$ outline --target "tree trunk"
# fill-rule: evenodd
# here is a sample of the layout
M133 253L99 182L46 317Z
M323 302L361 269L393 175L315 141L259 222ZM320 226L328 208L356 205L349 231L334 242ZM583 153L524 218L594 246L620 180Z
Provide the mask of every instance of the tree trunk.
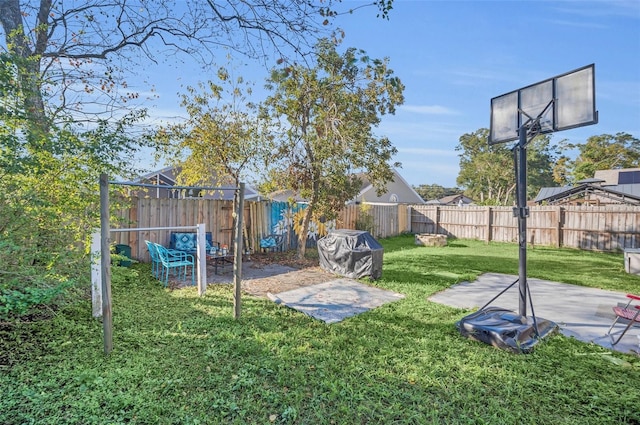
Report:
M51 0L41 0L38 17L35 52L29 47L28 38L25 34L19 0L0 0L0 24L2 25L9 54L14 55L17 74L24 99L24 104L20 105L29 116L33 132L31 140L38 140L40 135L46 133L49 127L45 113L44 103L41 88L41 75L39 55L43 53L47 43L47 17L51 7Z
M298 235L298 254L297 252L298 259L303 260L306 254L306 249L307 235L311 218L312 217L315 204L314 200L311 200L308 205L304 210L302 225L300 228L300 231Z

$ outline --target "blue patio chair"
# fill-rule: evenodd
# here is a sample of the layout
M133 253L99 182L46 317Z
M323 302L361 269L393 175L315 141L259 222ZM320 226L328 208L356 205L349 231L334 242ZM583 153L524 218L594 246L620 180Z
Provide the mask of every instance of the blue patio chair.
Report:
M176 273L177 277L186 280L187 272L187 267L191 266L191 284L195 285L195 261L193 255L182 252L169 250L160 244L154 243L154 245L158 254L162 268L161 272L162 272L161 280L166 288L168 284L169 275L173 269Z
M155 278L159 278L160 274L160 270L162 266L155 244L147 240L144 240L150 255L152 263L152 273Z
M150 241L146 240L145 239L145 243L149 252L152 263L152 273L155 278L160 278L161 270L163 266L157 251L156 244ZM184 252L176 250L168 249L169 253L176 254L174 253L181 254Z

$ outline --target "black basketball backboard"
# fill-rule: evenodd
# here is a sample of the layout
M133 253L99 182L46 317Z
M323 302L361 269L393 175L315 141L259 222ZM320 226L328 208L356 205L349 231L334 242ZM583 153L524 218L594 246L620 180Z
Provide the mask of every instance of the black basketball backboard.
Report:
M598 117L595 107L595 86L594 63L575 70L505 94L491 99L491 115L489 144L497 144L517 140L519 136L518 130L526 124L530 133L543 134L597 123Z

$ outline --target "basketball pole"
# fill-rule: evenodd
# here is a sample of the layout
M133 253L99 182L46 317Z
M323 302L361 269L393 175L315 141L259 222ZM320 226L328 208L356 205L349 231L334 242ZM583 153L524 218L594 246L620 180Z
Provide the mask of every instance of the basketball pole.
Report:
M526 123L518 129L519 133L517 175L517 208L519 236L519 314L525 318L527 314L527 250L527 219L529 212L527 205L527 159L526 150L528 129Z

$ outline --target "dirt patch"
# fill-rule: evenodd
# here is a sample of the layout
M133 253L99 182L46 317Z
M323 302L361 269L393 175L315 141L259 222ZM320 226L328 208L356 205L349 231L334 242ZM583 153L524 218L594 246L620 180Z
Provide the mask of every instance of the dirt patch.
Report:
M266 297L267 292L274 293L278 293L307 286L325 282L335 279L336 276L323 270L319 266L300 269L292 269L286 272L269 276L254 278L242 279L242 290L248 294L261 297ZM270 267L267 269L274 269Z
M310 257L300 260L296 258L295 252L285 252L283 253L266 253L254 254L243 260L241 289L244 293L260 297L266 297L267 292L278 293L335 279L336 276L321 269L317 258L311 253ZM211 264L207 264L207 285L233 284L233 264L228 264L223 267L217 267L217 271ZM170 284L172 288L178 288L184 286L184 282L171 281Z
M319 262L317 250L308 248L306 257L302 260L297 258L297 251L292 251L268 253L258 253L251 255L251 262L257 265L264 265L277 264L290 267L297 269L301 269L319 266Z

